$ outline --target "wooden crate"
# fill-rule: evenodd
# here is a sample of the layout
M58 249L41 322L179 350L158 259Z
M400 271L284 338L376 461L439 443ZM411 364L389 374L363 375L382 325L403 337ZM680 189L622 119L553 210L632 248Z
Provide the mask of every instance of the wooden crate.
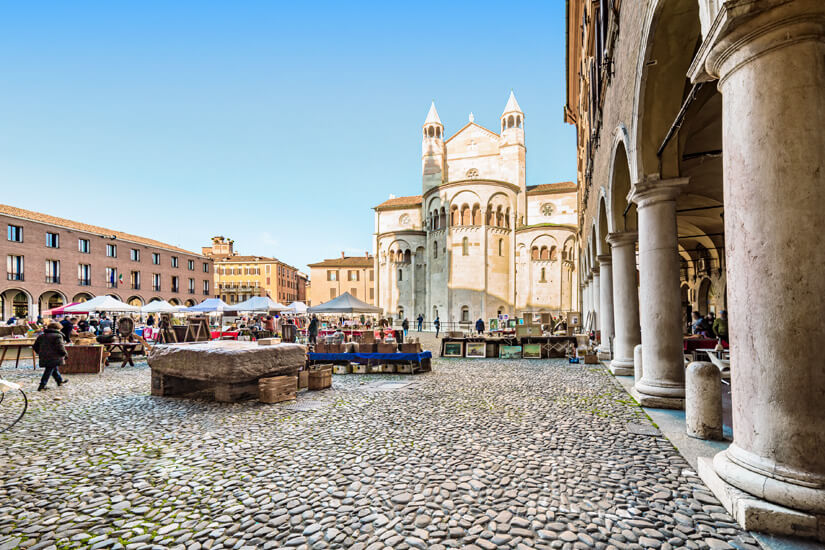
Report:
M104 368L105 349L103 346L95 345L89 346L74 345L65 347L68 353L65 364L59 367L60 374L97 374L102 372Z
M314 352L317 353L327 353L327 345L323 342L320 341L315 344Z
M298 373L298 389L308 388L308 383L309 371L303 370Z
M331 369L321 369L323 370L309 371L308 386L308 390L320 390L332 387L331 386L332 380L332 373Z
M259 401L266 403L276 403L296 399L296 394L298 387L298 377L292 376L279 376L277 377L261 378L259 381Z
M598 356L597 354L585 354L585 364L597 364L599 363Z
M352 373L357 374L366 374L367 370L367 366L364 364L353 364L352 363L351 368Z
M395 373L397 369L395 364L386 364L384 365L383 366L383 372L386 373Z
M403 353L420 353L421 349L420 343L401 343L400 346L400 351Z
M377 353L397 353L397 344L377 343Z
M362 353L375 353L378 345L374 342L363 343L362 341L359 346L359 351Z
M384 371L384 365L369 365L368 370L369 373L374 373L372 374L379 373L383 373Z
M335 365L333 368L333 372L336 374L349 374L351 371L350 365Z

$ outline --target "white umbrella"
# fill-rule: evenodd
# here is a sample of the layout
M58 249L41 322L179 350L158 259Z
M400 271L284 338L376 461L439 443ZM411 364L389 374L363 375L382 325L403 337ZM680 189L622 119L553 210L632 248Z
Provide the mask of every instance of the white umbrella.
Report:
M165 300L155 300L144 306L140 308L141 313L172 313L177 312L180 308L180 306L175 306L171 304Z
M228 310L236 311L259 312L278 312L286 310L288 308L266 296L255 296L243 302L232 304L227 307Z
M180 311L191 312L200 312L204 313L209 312L220 312L232 310L230 306L218 298L210 298L200 303L182 310Z
M291 303L286 311L302 315L307 313L308 307L306 304L300 301L296 301Z
M354 297L349 292L345 292L336 298L322 304L308 308L308 312L313 313L331 313L335 314L354 313L382 313L383 309L379 307L373 306Z
M75 305L66 307L64 311L68 313L103 312L141 312L139 307L130 305L107 295L103 296L99 296L85 302L79 303Z

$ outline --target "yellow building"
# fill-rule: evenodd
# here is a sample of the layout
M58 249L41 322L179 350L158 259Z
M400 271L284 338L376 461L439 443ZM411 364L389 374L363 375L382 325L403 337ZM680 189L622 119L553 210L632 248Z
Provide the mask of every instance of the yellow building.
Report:
M241 255L234 251L234 241L221 236L212 237L212 247L202 247L203 255L214 259L214 283L216 296L229 304L241 302L255 296L267 296L281 303L286 304L307 298L301 295L301 288L305 287L300 282L298 269L272 257Z
M340 258L327 259L317 263L309 264L311 285L310 290L311 305L319 305L347 292L357 298L375 306L374 273L374 257L368 253L363 256L345 256L343 252Z

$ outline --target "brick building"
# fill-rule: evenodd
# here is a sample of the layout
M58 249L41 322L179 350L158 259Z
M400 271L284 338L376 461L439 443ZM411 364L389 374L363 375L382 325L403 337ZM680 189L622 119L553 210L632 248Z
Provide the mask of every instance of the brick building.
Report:
M327 259L313 264L309 264L311 271L311 283L310 299L312 305L319 305L347 292L353 296L375 306L375 286L374 257L367 253L363 256L345 256L343 251L340 258Z
M1 241L0 250L7 264L7 278L0 282L0 313L5 320L11 316L35 318L41 311L76 301L84 301L100 295L109 295L134 305L141 305L156 299L164 299L176 304L193 305L212 295L212 259L162 242L130 234L0 204L0 221L6 230L6 238Z

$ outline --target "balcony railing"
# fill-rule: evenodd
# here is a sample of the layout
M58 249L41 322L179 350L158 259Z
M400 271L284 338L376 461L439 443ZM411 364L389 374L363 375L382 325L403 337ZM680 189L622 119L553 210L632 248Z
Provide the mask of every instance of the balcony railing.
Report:
M7 280L14 281L24 281L24 273L7 273Z
M132 283L131 286L132 289L135 290L140 290L140 284L138 283Z
M107 288L117 288L118 286L118 285L117 281L107 281Z
M160 285L155 285L153 284L152 286L152 290L155 291L160 291L161 289Z
M78 285L81 286L91 286L91 280L88 278L79 278L78 281Z
M179 287L177 286L172 286L171 292L178 293L179 291Z
M60 284L60 277L58 276L48 276L48 274L45 278L45 282L48 283Z

